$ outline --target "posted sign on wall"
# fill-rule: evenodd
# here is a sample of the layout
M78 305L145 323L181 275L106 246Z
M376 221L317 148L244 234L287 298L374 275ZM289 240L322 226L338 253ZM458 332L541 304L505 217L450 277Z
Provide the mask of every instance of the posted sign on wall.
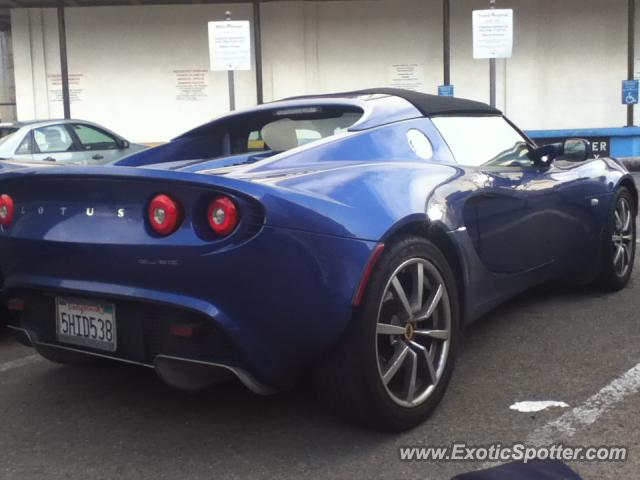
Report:
M389 73L389 85L394 88L399 88L417 91L423 91L425 84L425 77L424 64L416 63L408 63L406 64L394 64L390 66Z
M217 21L208 23L210 62L210 67L212 71L224 71L247 70L251 70L251 56L250 25L249 21L230 21Z
M473 52L475 59L508 58L512 57L513 41L513 9L491 9L489 10L479 10L473 11Z

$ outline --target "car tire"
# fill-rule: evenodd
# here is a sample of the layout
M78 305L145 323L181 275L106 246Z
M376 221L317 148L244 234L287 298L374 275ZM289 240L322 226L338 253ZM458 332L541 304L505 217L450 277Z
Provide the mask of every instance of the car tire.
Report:
M94 362L96 360L92 356L77 352L63 349L59 349L41 345L35 345L34 347L38 354L51 362L64 365L85 364Z
M339 415L377 429L392 431L403 431L419 425L430 415L443 397L452 373L460 335L459 301L455 277L446 259L435 245L423 238L408 236L389 243L375 266L360 306L356 308L352 321L342 340L316 369L315 382L319 393ZM406 301L404 303L398 290L403 290ZM422 270L422 283L420 283L418 270ZM418 311L426 318L419 320Z
M620 187L616 192L613 199L612 206L607 225L604 232L601 256L601 265L596 285L602 289L609 291L616 291L625 287L628 282L632 272L635 258L636 238L636 206L631 192L625 187Z

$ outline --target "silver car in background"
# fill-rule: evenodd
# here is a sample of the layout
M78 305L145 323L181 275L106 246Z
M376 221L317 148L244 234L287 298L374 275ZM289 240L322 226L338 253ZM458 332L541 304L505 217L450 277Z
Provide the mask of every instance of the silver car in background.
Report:
M21 162L49 162L53 163L86 165L91 164L107 164L118 160L123 157L147 148L145 145L133 144L115 133L101 126L91 122L70 119L5 123L0 123L0 130L4 135L0 140L0 160L13 160Z

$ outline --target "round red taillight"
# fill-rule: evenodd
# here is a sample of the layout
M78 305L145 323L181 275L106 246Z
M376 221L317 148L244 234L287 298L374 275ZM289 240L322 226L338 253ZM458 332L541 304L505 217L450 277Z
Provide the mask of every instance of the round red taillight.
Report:
M154 231L161 235L168 235L176 231L179 226L182 219L182 213L179 204L166 194L161 194L156 196L152 199L148 209L149 220Z
M225 196L221 196L216 198L210 203L207 216L210 227L219 235L225 236L231 233L236 227L238 223L239 217L237 208L234 202L228 197Z
M0 197L0 225L8 226L12 223L14 215L14 201L10 196L6 194L2 194Z

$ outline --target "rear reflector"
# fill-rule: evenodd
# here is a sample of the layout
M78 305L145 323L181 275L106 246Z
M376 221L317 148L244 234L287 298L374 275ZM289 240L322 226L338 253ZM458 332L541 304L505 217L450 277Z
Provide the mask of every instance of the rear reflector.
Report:
M6 194L2 194L0 197L0 225L8 226L12 223L14 215L14 201L10 196Z
M12 311L16 311L19 312L24 311L25 305L24 300L19 298L14 298L9 300L8 299L7 306L8 310Z
M192 337L194 334L194 327L189 325L172 324L170 327L170 334L174 336L187 337Z
M359 286L353 301L353 306L359 306L361 302L372 274L373 270L385 248L385 244L378 244L371 255L366 267Z
M221 196L216 198L210 203L207 214L209 225L218 235L225 236L231 233L236 227L238 223L239 217L237 208L234 202L228 197L224 196Z
M161 194L156 196L152 199L148 209L149 220L152 227L155 232L161 235L168 235L176 231L180 224L182 219L182 211L178 203L166 194Z

